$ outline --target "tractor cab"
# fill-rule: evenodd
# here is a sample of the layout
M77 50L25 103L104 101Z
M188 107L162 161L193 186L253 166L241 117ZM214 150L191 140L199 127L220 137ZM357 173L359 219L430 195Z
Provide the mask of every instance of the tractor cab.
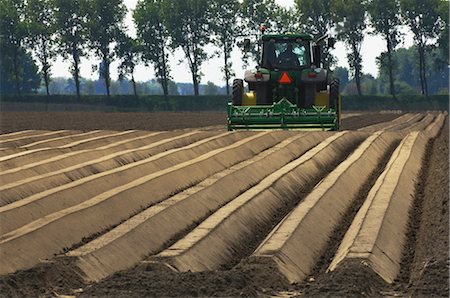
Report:
M228 105L228 130L245 129L300 129L339 130L339 82L331 77L331 72L322 67L320 41L313 41L312 36L305 34L262 34L262 51L261 60L257 68L245 72L244 79L235 79L233 83L233 93L232 100ZM249 92L244 91L244 80L248 85Z

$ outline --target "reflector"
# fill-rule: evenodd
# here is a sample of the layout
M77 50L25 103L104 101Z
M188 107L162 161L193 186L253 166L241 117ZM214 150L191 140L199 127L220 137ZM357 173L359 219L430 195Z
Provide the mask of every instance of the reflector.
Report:
M292 83L292 79L290 77L287 72L283 72L278 82L281 84L290 84Z

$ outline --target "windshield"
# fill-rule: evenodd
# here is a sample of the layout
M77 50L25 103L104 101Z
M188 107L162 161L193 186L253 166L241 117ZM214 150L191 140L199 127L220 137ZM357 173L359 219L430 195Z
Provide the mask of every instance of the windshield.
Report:
M262 66L269 69L279 68L282 69L298 69L309 64L309 49L307 46L307 42L298 39L296 40L278 40L272 39L264 42L264 46L263 61Z

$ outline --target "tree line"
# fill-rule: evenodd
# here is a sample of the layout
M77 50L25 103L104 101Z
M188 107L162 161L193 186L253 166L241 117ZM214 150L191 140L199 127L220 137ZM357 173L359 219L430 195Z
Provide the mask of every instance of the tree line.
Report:
M205 46L212 44L218 50L213 54L223 57L222 72L228 94L230 90L229 82L234 75L230 56L235 45L239 45L243 35L257 36L261 22L272 32L307 32L317 38L334 31L338 40L344 42L348 50L349 74L355 84L357 94L362 95L362 69L361 46L366 32L383 35L385 51L378 61L381 70L389 83L389 93L395 97L398 87L395 82L399 72L396 51L402 37L399 26L406 25L414 35L414 47L417 51L420 86L421 93L428 96L429 86L427 74L434 65L430 65L428 55L437 50L442 65L448 65L448 17L449 1L442 0L296 0L293 8L287 9L276 4L274 0L139 0L133 12L133 21L137 31L135 39L128 35L124 20L127 10L122 0L0 0L0 84L10 84L17 95L28 91L26 86L37 79L30 74L34 66L33 57L38 61L39 73L45 86L46 93L50 95L51 67L57 56L61 56L69 62L77 96L81 96L80 79L80 59L93 56L102 61L97 70L103 80L107 95L111 94L110 66L112 61L119 60L119 79L129 79L136 95L137 91L134 75L136 65L141 63L154 68L156 78L166 96L170 92L171 70L168 62L170 53L177 49L182 49L191 74L194 94L198 95L202 76L201 69L203 63L213 56L205 51ZM259 48L255 39L251 52L243 52L243 61L256 60L259 55ZM326 67L335 65L334 57L326 52Z

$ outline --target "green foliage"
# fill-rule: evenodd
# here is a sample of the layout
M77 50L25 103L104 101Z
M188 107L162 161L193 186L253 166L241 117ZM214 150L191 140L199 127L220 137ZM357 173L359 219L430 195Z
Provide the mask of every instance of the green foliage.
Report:
M204 47L210 42L210 31L209 29L211 17L210 10L210 2L207 0L186 0L182 1L176 0L164 0L162 7L164 22L170 34L171 40L171 45L174 49L181 47L187 59L190 70L191 70L195 96L199 94L199 85L202 75L200 71L202 63L208 58L208 54L204 51Z
M27 94L36 93L40 86L41 79L38 73L38 68L30 53L26 53L23 49L20 49L18 56L19 65L18 66L21 71L21 80L19 86L20 90L20 94ZM6 52L0 50L0 94L12 94L17 93L15 88L15 84L14 80L12 60L8 57Z
M55 7L55 21L57 29L56 34L57 32L58 53L65 59L71 59L71 64L70 71L75 82L75 85L78 98L80 97L80 79L79 75L80 71L80 58L86 55L87 33L88 33L87 22L88 0L53 0Z
M141 57L141 47L138 41L124 34L120 34L116 48L117 56L122 60L118 68L119 72L119 80L123 80L129 74L131 77L131 81L133 85L134 95L137 96L136 83L134 77L134 72L135 68L139 62Z
M92 105L96 110L103 109L107 111L216 111L224 111L227 103L230 100L229 96L224 95L192 96L172 96L166 97L162 95L144 96L137 98L132 95L108 96L84 96L83 101L79 101L76 96L61 95L41 96L35 95L33 96L3 96L1 102L12 102L52 104L74 104L81 103L87 105ZM445 95L434 95L427 98L419 95L407 95L403 96L399 95L397 101L388 96L373 96L369 95L365 96L349 95L342 96L342 111L381 110L400 110L407 111L430 110L449 110L448 98L448 94Z
M28 0L27 2L25 15L28 28L28 45L34 52L41 65L41 74L43 77L46 88L47 95L49 95L49 85L51 73L50 67L53 60L55 60L57 54L55 46L55 34L56 30L54 13L55 7L51 1L52 0Z
M327 0L295 0L295 4L297 12L298 19L304 32L314 35L317 38L327 34L329 30L334 24L332 19L331 8L331 1Z
M260 28L263 23L267 28L267 32L279 33L276 30L276 25L274 25L273 20L276 19L277 6L274 0L243 0L241 5L242 23L242 32L252 38L253 40L250 52L243 53L243 61L247 64L250 57L256 62L259 60L261 53L260 45L258 39L260 35Z
M101 76L105 81L106 89L108 97L110 94L110 65L116 55L116 51L110 48L113 42L120 42L120 36L124 30L123 21L127 10L122 0L89 0L88 22L90 47L98 58L102 61L100 69Z
M317 39L327 34L334 25L331 8L331 1L327 0L295 0L295 5L297 13L297 19L301 26L303 32L313 35ZM323 48L322 58L324 58L324 67L328 68L335 63L335 57L329 52L328 48Z
M385 1L383 0L370 0L368 6L369 18L375 34L381 34L386 41L387 51L387 59L383 60L386 66L389 75L390 89L390 94L395 97L396 94L394 82L394 68L395 64L392 58L392 53L393 51L400 41L400 35L399 27L401 23L399 16L400 5L398 0Z
M449 37L450 34L449 29L450 25L449 20L449 1L447 0L441 0L436 8L436 9L441 21L441 28L438 41L439 48L441 49L442 55L444 58L447 64L449 64L449 42L450 44Z
M428 95L428 84L426 76L426 54L429 41L438 37L442 29L443 22L439 16L438 10L441 0L400 0L402 15L406 23L413 33L414 35L414 39L419 55L419 75L421 83L421 90L423 95Z
M236 42L236 40L240 32L237 20L237 18L239 11L239 2L236 0L213 0L211 3L211 10L213 17L211 20L211 31L214 35L212 41L214 45L220 49L219 53L223 54L224 63L221 69L224 74L224 78L226 85L227 94L230 94L230 85L229 85L231 77L235 75L232 70L231 53Z
M366 1L362 0L334 0L331 5L333 17L335 22L338 35L337 34L338 39L345 42L350 51L347 55L350 68L354 77L358 93L360 96L362 94L361 83L362 68L361 47L364 36L364 30L367 26L366 21Z
M404 48L400 48L393 52L393 58L396 62L396 78L395 85L399 94L415 94L421 92L419 77L420 68L418 55L417 46L406 49ZM431 94L435 94L439 92L439 90L448 89L449 79L449 74L447 65L442 56L442 52L438 49L432 49L426 59L426 65L434 65L426 70L426 75L429 79L428 87ZM383 54L377 58L379 69L379 94L389 94L388 83L387 67L383 60L387 60L387 56Z
M333 75L339 79L340 83L340 90L342 93L344 89L347 84L348 84L349 80L349 73L347 68L343 67L335 67L335 69L333 71Z
M170 73L170 68L168 62L168 53L169 33L164 23L162 7L164 0L140 0L137 4L136 8L133 13L133 17L137 30L138 39L141 45L142 57L146 64L153 64L155 69L155 74L161 83L164 94L168 96L169 92L168 84L171 78Z
M24 71L23 67L24 63L24 56L23 52L24 40L28 34L27 30L27 26L25 22L24 7L25 4L23 0L0 0L0 50L2 53L2 66L9 66L4 70L4 74L7 76L7 80L15 85L15 91L19 96L21 93L21 84L24 78Z

